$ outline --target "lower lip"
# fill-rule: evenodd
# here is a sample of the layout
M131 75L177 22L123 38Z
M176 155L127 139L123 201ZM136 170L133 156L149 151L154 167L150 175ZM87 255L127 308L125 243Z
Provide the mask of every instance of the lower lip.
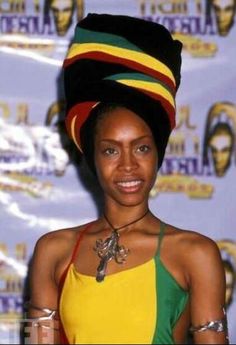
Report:
M118 188L121 192L129 194L130 193L136 193L141 189L142 183L140 182L139 184L132 186L124 186L117 184Z

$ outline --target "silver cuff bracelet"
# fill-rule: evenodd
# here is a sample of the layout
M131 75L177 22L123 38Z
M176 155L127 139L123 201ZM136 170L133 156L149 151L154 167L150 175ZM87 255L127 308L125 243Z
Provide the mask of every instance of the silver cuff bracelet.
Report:
M27 309L31 308L42 312L44 315L37 317L32 317L27 321L31 321L33 326L39 326L45 328L53 328L51 327L46 325L40 324L38 323L45 321L58 321L56 318L56 316L57 310L53 310L48 308L42 308L34 305L29 302L28 301L25 305L25 306Z
M202 332L208 330L210 330L216 332L222 332L226 331L227 333L227 323L226 319L221 319L223 320L219 320L211 321L209 322L204 325L202 325L194 327L195 326L190 327L190 332Z

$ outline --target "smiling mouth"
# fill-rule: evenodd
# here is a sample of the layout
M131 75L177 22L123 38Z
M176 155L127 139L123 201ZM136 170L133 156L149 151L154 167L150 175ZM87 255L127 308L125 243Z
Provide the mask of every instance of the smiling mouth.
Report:
M139 191L141 186L143 182L142 180L139 180L135 179L137 180L123 181L119 181L116 183L120 191L126 193L135 193Z
M118 185L122 187L128 188L133 187L135 187L141 184L141 180L134 180L132 181L125 181L117 182L117 186Z

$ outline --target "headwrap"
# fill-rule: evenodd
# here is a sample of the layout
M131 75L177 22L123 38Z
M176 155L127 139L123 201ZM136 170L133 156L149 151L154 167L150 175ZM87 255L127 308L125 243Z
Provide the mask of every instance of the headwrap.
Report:
M103 14L90 14L76 25L74 38L64 62L64 82L67 107L66 126L69 133L80 151L84 152L87 159L93 158L86 146L93 147L87 142L95 139L88 133L82 136L88 140L82 140L81 132L94 112L92 110L99 102L120 104L135 112L143 118L151 128L158 149L158 166L160 167L163 159L165 150L170 133L175 125L175 95L180 83L181 51L182 46L181 42L174 40L168 30L163 25L144 20L127 16Z

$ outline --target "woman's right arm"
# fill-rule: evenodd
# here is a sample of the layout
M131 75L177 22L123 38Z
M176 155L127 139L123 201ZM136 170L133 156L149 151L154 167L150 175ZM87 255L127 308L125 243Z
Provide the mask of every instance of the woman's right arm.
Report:
M60 342L59 334L58 309L58 288L55 279L55 272L56 262L58 255L56 240L53 233L48 233L40 238L37 243L34 250L31 267L30 268L30 300L28 303L27 325L24 330L24 333L27 338L27 342L31 344L59 344Z

